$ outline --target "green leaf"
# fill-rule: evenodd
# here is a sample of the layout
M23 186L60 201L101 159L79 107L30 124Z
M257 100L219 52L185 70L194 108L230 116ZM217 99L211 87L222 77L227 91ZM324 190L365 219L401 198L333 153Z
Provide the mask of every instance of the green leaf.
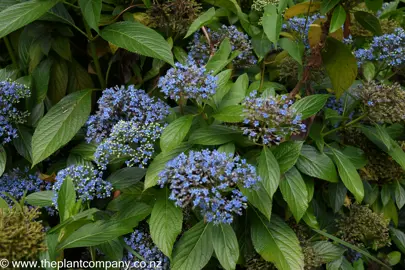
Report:
M44 117L40 121L34 133L32 140L33 162L32 167L52 154L61 147L70 141L87 120L91 109L91 95L92 91L88 90L76 92L63 98L59 103L52 107Z
M231 88L233 84L229 81L232 75L232 69L228 69L221 72L216 76L217 78L217 88L216 92L213 96L212 99L207 102L209 104L215 109L218 108L221 103L223 99L231 89Z
M128 233L133 232L133 228L122 222L114 220L108 221L104 220L100 220L93 223L87 224L81 227L69 235L57 246L57 250L61 250L69 248L84 247L88 247L95 246L114 239L120 236Z
M229 38L225 38L221 43L218 50L215 53L208 61L206 65L206 70L208 71L212 71L212 74L215 75L228 65L232 60L229 59L229 55L230 55L232 51L230 42Z
M171 150L180 145L188 133L191 127L193 121L194 115L186 115L177 119L168 125L164 130L161 136L160 141L160 146L163 152L167 152Z
M391 199L391 193L390 186L388 185L383 185L382 189L381 190L381 201L384 207L385 206L386 206Z
M344 203L347 192L347 190L345 186L342 182L337 182L339 183L330 183L328 186L329 203L330 203L332 210L333 208L334 213L336 213L340 210Z
M99 211L99 210L95 208L92 208L85 210L73 216L69 217L69 219L65 220L66 221L60 223L56 226L52 227L47 233L48 234L50 234L58 231L64 227L65 227L76 222L80 222L81 220L86 218L89 219L93 219L93 214Z
M232 106L225 107L221 109L216 113L213 116L215 119L221 121L231 123L235 123L242 122L244 118L243 113L243 106L241 105L230 105Z
M326 154L318 152L315 148L309 145L304 145L302 148L300 157L298 159L296 165L301 172L310 176L325 180L331 182L338 182L338 178L335 166L333 162Z
M222 145L218 148L218 152L222 152L230 154L230 153L233 154L235 153L235 145L232 143L228 143L223 145Z
M399 210L405 205L405 191L403 187L401 185L398 180L394 182L395 188L395 198L397 206Z
M383 4L383 0L365 0L365 1L367 8L375 12L381 9Z
M53 191L41 191L33 193L32 193L28 195L25 199L26 202L30 205L34 206L43 207L52 206L53 204L53 199L55 196L55 192Z
M8 209L9 207L9 206L5 200L1 197L0 198L0 209Z
M287 171L294 166L298 159L300 155L301 150L303 143L303 141L288 141L282 143L274 148L272 148L272 152L278 163L280 168L280 172L281 174Z
M368 12L362 11L358 11L354 13L354 15L356 20L361 26L370 31L376 35L382 35L382 31L381 26L379 20L375 16Z
M363 75L367 82L369 82L373 80L375 76L376 70L374 64L371 62L366 62L362 64L362 67Z
M68 219L73 214L73 210L75 206L76 202L76 193L74 185L72 180L70 177L66 177L61 186L59 192L58 190L58 195L57 199L60 221L62 222Z
M343 254L346 250L346 249L336 245L328 241L318 241L314 243L313 242L312 246L316 255L322 262L322 263L326 263L339 259Z
M165 167L166 163L176 157L181 153L186 152L191 146L186 144L182 144L180 145L174 149L168 152L163 152L157 155L149 166L146 173L145 180L145 186L144 188L145 190L156 185L159 179L158 175Z
M393 251L388 254L387 255L387 262L392 266L397 265L401 260L401 253L397 251Z
M219 145L227 143L233 140L233 135L240 134L239 131L229 127L216 125L206 127L195 130L189 137L189 142L193 144L208 145Z
M355 167L357 169L359 169L365 166L368 162L367 158L364 153L364 151L359 148L358 148L351 146L345 146L343 150L342 151L343 154L348 157Z
M38 104L42 102L46 97L48 91L49 83L51 75L51 67L53 63L53 61L49 58L47 58L47 59L41 62L34 70L32 74L35 88L35 94L34 99L35 97L35 104Z
M320 13L324 15L334 8L340 1L341 0L326 0L321 2Z
M281 180L280 185L280 189L284 199L287 203L295 219L298 223L305 213L308 207L308 192L306 188L306 185L301 175L298 170L294 166L290 170L285 173L285 178Z
M0 39L12 32L38 19L44 14L51 8L59 2L59 0L33 0L10 6L2 11L0 13Z
M135 53L159 59L164 61L174 66L173 54L172 56L171 48L167 41L159 34L155 31L138 22L123 21L112 24L104 28L101 32L101 36L106 40L119 47Z
M363 184L359 175L356 169L349 159L341 152L338 149L330 148L333 154L333 158L338 169L339 175L341 179L347 188L355 197L357 202L362 202L364 195L364 189Z
M4 173L6 165L7 159L7 155L5 150L3 146L1 144L0 147L0 176Z
M121 209L113 216L112 216L111 220L115 220L132 228L137 227L139 223L140 222L150 215L152 209L148 204L140 202L137 202L136 204L130 207L126 207Z
M405 233L400 230L390 227L390 232L391 238L399 250L404 254L405 254Z
M278 269L289 270L304 270L304 257L297 237L292 229L277 216L272 215L270 222L262 217L257 212L253 217L251 228L251 234L253 245L256 251L267 261L274 263Z
M262 181L258 181L256 189L246 188L242 187L244 186L239 186L239 188L243 194L243 195L247 197L249 202L250 203L255 207L256 207L269 221L272 213L272 199L271 195L267 192L263 185Z
M194 21L193 22L189 28L184 38L186 38L188 37L198 30L203 26L209 22L214 18L215 14L215 8L213 7L207 11L202 14Z
M284 50L288 52L291 57L295 60L301 65L302 65L302 59L304 51L305 48L303 43L294 41L288 38L281 38L279 41L279 46Z
M342 6L340 5L338 5L334 10L332 16L329 31L329 33L332 33L336 31L341 28L344 23L346 19L346 12Z
M207 264L211 257L213 252L212 235L212 225L209 223L205 223L201 221L185 232L176 245L173 252L173 258L171 264L171 270L188 270L192 269L198 270L203 268Z
M331 36L326 39L326 45L322 53L322 60L327 73L331 80L334 92L338 98L352 85L357 75L357 63L355 58L350 49L344 44Z
M239 247L236 235L232 227L228 224L220 224L212 227L212 241L216 256L221 264L222 267L227 270L231 270L236 268L236 264L239 257Z
M232 86L228 93L224 96L221 102L219 107L222 108L238 104L245 98L249 83L249 79L248 75L245 73L241 75L240 75L233 85Z
M264 32L265 31L260 31L260 33L253 36L251 40L254 52L255 52L259 59L259 61L264 58L267 54L272 48L272 44Z
M271 198L276 191L279 185L280 181L280 168L278 164L276 159L268 147L264 147L258 160L258 174L261 178L261 182Z
M184 65L187 63L187 57L188 57L187 53L183 48L178 46L174 46L173 49L173 53L177 61Z
M123 168L112 173L106 180L106 181L110 182L115 189L117 189L121 190L127 188L136 184L145 176L146 170L142 168L134 167L126 167L128 168Z
M98 26L100 19L101 12L102 6L102 0L79 0L79 5L81 9L83 16L85 20L90 27L98 32L99 29Z
M55 104L57 103L66 95L68 83L68 66L66 60L60 58L57 60L53 61L52 67L50 73L49 87L48 92L48 96L54 105Z
M173 246L176 240L177 236L181 233L182 229L183 216L182 209L175 206L173 201L169 199L169 191L166 187L158 196L153 208L150 219L149 223L151 236L153 241L157 246L164 254L170 258L172 253Z
M94 160L94 154L97 148L97 145L92 143L81 143L77 145L70 150L70 153L73 154L80 156L84 159L86 160L90 160L90 161Z
M60 56L66 60L69 61L71 60L71 56L70 41L68 38L64 37L56 37L52 39L52 49Z
M314 94L316 95L311 95L303 98L295 102L292 106L293 109L295 109L297 114L301 114L301 117L303 120L315 114L321 110L324 106L330 95L324 94Z
M262 19L262 23L264 31L267 37L272 43L276 45L278 41L280 32L281 32L282 22L282 17L278 14L276 5L270 4L264 8L264 13Z

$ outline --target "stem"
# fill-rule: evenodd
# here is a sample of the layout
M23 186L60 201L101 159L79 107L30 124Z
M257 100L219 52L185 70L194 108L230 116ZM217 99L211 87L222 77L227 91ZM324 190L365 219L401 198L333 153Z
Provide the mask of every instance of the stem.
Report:
M85 21L84 23L86 30L88 39L90 46L92 56L94 63L94 64L101 88L104 89L106 88L106 84L103 76L102 73L98 57L97 56L96 47L94 43L92 34L90 29L87 23Z
M214 46L211 41L208 33L204 25L202 28L202 32L203 31L205 38L206 38L210 48L210 58L216 53L214 52L215 50Z
M357 123L361 120L367 116L367 114L364 114L355 119L345 125L339 127L331 130L327 132L322 134L323 138L324 137L339 130L344 129L346 127L353 125Z
M265 65L264 60L262 63L261 81L260 82L259 92L261 92L263 85L264 81Z
M10 42L7 36L6 36L2 39L4 39L4 42L6 46L8 52L12 61L14 67L17 68L18 68L18 63L15 55Z

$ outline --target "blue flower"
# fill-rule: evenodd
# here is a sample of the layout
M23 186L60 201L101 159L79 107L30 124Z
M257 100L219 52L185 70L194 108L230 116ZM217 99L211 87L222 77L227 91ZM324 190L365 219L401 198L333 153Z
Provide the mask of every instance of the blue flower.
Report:
M306 126L301 123L301 115L296 113L296 111L290 106L293 104L293 100L288 100L286 95L278 95L274 97L256 97L257 92L253 91L243 102L246 118L243 122L244 126L242 128L244 135L248 135L253 141L267 145L270 144L277 144L286 139L290 136L302 132L306 131Z
M183 65L179 63L176 63L174 68L168 70L165 76L161 77L159 80L158 86L165 95L165 96L177 101L181 99L185 100L190 99L194 99L198 101L204 100L209 98L216 93L217 85L217 77L210 75L203 66L198 66L196 62L189 57L187 64Z
M233 60L233 64L238 67L248 67L256 64L257 60L253 52L253 48L250 40L248 35L244 33L239 31L235 26L229 26L223 25L218 31L214 31L208 28L207 30L210 37L211 41L214 46L214 51L217 51L221 43L225 38L229 38L232 50L233 51L238 51L241 53ZM194 34L194 38L189 47L190 51L189 53L191 57L201 64L206 64L209 58L210 54L210 50L205 37L198 32Z
M102 170L106 169L107 164L115 159L125 159L128 167L136 166L143 167L147 165L152 156L155 151L154 146L155 143L160 137L164 128L158 123L151 123L143 125L133 121L119 121L112 129L111 135L98 146L94 155L95 161Z
M149 267L149 263L152 262L161 263L161 269L169 269L169 260L158 248L153 242L151 237L147 230L141 228L136 230L128 236L124 238L125 243L134 251L140 255L144 259L142 261L147 261L147 267L142 269L154 270L157 268ZM126 262L132 262L131 267L137 268L140 266L134 263L141 261L141 260L130 252L126 252L126 253L122 260Z
M17 109L14 105L21 101L19 100L30 96L31 92L27 86L8 80L4 81L0 81L0 140L2 140L2 144L5 144L9 142L13 139L17 137L17 130L14 125L17 124L24 123L26 117L30 114L27 112L22 112Z
M76 193L78 199L80 199L84 202L91 201L97 198L105 198L110 197L112 192L113 188L110 182L104 181L101 177L101 172L95 170L92 166L84 165L73 165L71 166L59 171L56 177L56 181L52 189L57 192L53 200L56 207L57 207L58 192L66 178L70 177L74 185Z
M254 167L238 156L234 157L232 154L228 154L214 150L204 150L200 151L190 151L187 155L183 153L167 163L165 168L159 175L159 183L162 187L167 183L171 191L170 199L175 201L175 205L183 208L190 204L195 208L198 208L204 216L206 221L216 224L223 223L232 223L234 214L242 215L242 210L247 207L246 202L246 198L237 188L238 185L248 188L255 188L257 182L261 180L257 175Z
M315 14L308 17L308 21L306 17L294 17L286 21L282 26L283 30L295 32L300 34L304 37L303 42L307 49L308 47L309 49L308 31L309 33L310 26L313 22L321 18L325 18L326 17L319 15L321 14Z
M101 142L104 138L108 137L114 125L117 124L120 120L137 122L140 124L147 124L156 122L160 122L166 118L169 113L169 106L159 99L151 97L143 90L135 89L133 85L126 87L123 86L105 89L103 92L102 97L98 100L99 110L96 114L91 116L87 122L87 133L86 138L87 142Z

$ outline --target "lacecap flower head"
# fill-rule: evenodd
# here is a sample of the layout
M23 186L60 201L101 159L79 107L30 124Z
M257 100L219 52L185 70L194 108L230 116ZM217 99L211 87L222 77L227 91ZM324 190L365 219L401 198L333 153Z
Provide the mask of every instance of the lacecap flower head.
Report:
M224 25L217 31L208 28L207 31L210 36L210 40L214 47L214 52L218 49L223 40L228 38L230 42L232 51L238 51L241 53L233 60L233 64L237 67L243 68L244 67L249 67L257 63L257 59L254 55L252 46L248 35L240 31L233 25L229 26ZM210 54L210 47L205 37L197 32L194 34L194 38L189 47L190 51L189 53L191 57L201 64L206 64L209 58Z
M134 251L138 253L148 264L144 269L151 270L160 269L164 270L169 269L169 260L158 248L153 242L151 237L149 231L142 227L137 229L132 233L128 236L124 238L125 243ZM140 259L128 251L124 257L123 256L123 261L127 262L131 262L131 267L136 268L140 266L136 264ZM153 265L149 265L150 262L156 262L156 267L158 267L158 262L161 263L159 268L154 268Z
M28 112L23 112L19 111L15 104L19 103L21 99L29 97L31 93L28 87L24 85L14 82L10 80L0 81L0 140L2 144L9 143L12 139L17 137L17 130L14 125L15 124L24 123L25 119L28 115Z
M154 146L155 142L159 139L163 131L164 126L158 123L141 124L134 121L120 121L115 125L113 127L110 136L99 145L94 155L95 161L102 170L106 169L107 164L114 160L121 159L126 161L127 166L132 167L136 166L141 167L147 165L152 156L155 151Z
M397 82L391 85L381 84L373 81L366 84L358 86L357 93L362 102L370 120L380 123L391 123L401 122L405 121L405 92Z
M254 167L238 156L235 156L215 150L203 150L201 151L191 151L187 154L183 153L167 163L165 168L159 175L159 183L162 187L167 183L171 192L169 199L174 201L176 206L184 208L189 205L200 210L206 221L216 224L223 223L232 224L234 214L241 215L243 210L247 207L247 198L237 189L237 185L241 185L245 188L255 188L255 185L260 179Z
M57 192L54 198L54 203L57 207L58 192L62 186L64 182L69 176L72 181L76 192L76 197L84 202L91 201L97 198L105 198L110 197L112 192L113 188L110 182L106 181L101 178L101 172L95 170L92 166L84 165L73 165L57 172L56 181L52 189Z
M302 124L301 117L291 106L294 102L288 99L286 95L279 95L267 97L256 97L258 92L254 91L243 101L245 119L243 122L244 126L242 128L243 134L249 136L250 139L257 143L260 143L265 145L278 144L282 142L292 135L295 135L306 131L306 125Z
M184 65L180 63L176 63L174 68L168 70L165 76L161 77L159 80L158 86L165 95L167 97L177 101L181 100L193 99L199 101L208 99L216 93L217 85L217 77L214 76L207 72L205 66L199 66L194 60L189 57L187 63Z
M163 121L169 113L169 106L157 98L151 97L143 90L137 89L132 85L127 87L124 86L105 89L103 92L102 97L98 100L99 108L96 114L91 116L87 122L87 131L86 140L90 142L94 141L100 143L104 138L108 137L114 125L118 123L120 120L137 122L141 124L146 124Z

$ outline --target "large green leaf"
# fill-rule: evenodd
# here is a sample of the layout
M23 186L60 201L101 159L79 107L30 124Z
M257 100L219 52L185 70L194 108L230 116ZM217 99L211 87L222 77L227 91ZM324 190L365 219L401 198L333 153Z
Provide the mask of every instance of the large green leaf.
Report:
M0 13L0 38L1 38L18 29L38 19L44 14L51 8L59 2L59 0L33 0L10 6L2 11Z
M324 15L325 14L334 8L341 0L326 0L321 2L320 12Z
M240 131L229 127L216 125L202 128L196 130L190 135L189 140L190 143L204 145L219 145L227 143L233 140L233 135L240 134Z
M297 101L292 105L292 108L295 109L297 114L301 114L301 119L305 119L315 114L321 110L324 106L327 100L330 96L331 95L321 94L317 94L315 95L311 95Z
M7 155L5 150L3 146L1 144L0 147L0 176L4 173L6 165L7 159Z
M261 181L257 183L257 187L255 189L249 188L244 188L240 185L239 188L243 194L243 195L247 197L249 202L250 203L255 207L256 207L269 221L271 216L272 210L272 197L267 191L264 187L262 181Z
M281 144L274 148L272 148L272 152L278 163L280 167L280 173L283 173L287 171L292 167L294 166L298 159L300 155L301 150L303 143L303 141L288 141Z
M102 4L102 0L79 0L79 5L81 9L84 18L89 26L95 30L98 31L98 26L100 19Z
M146 170L142 168L134 167L126 167L128 168L123 168L114 172L107 179L107 181L111 183L114 188L119 189L123 189L127 188L136 184L145 176Z
M285 178L281 180L280 185L280 189L284 199L287 203L293 215L297 222L302 218L306 211L308 207L308 192L304 181L301 175L298 170L294 166L290 170L285 173Z
M340 178L347 188L354 196L358 202L362 202L364 195L364 187L360 177L356 169L349 159L343 153L336 149L330 148L333 154L333 158L337 166Z
M367 8L371 10L376 12L377 11L381 9L383 4L383 0L365 0L365 1Z
M190 26L184 38L186 38L188 37L196 31L214 18L215 14L215 8L213 7L211 8L199 16Z
M173 252L173 257L171 265L171 269L176 270L188 270L192 269L198 270L203 268L207 264L211 257L213 252L212 235L212 225L209 223L205 223L201 221L185 232L176 245Z
M331 207L334 211L334 213L336 213L340 210L344 203L346 197L347 191L346 187L345 186L342 182L337 182L339 183L330 183L328 186L329 204L330 202Z
M309 145L304 145L302 148L300 157L298 159L296 165L301 172L310 176L332 182L338 182L337 172L335 166L333 162L326 154L318 152L315 148Z
M157 155L149 166L146 173L145 180L145 190L156 185L158 181L159 177L159 173L165 168L166 163L176 157L181 153L186 152L191 146L186 144L182 144L180 145L174 149L168 152L163 152Z
M276 45L278 41L282 26L282 17L278 13L277 8L274 4L270 4L265 7L264 12L262 19L263 27L265 33L267 37L272 43Z
M235 269L236 265L239 255L239 247L236 235L232 227L228 224L220 224L212 227L212 241L216 256L220 262L222 267L227 270Z
M66 220L71 216L73 215L73 210L75 206L76 202L76 193L74 185L71 178L70 177L66 177L61 186L59 192L58 190L58 195L57 200L59 213L60 221L62 222Z
M153 208L150 219L149 223L151 236L154 242L157 246L166 256L171 257L173 246L176 240L177 236L181 233L182 229L183 216L181 208L175 206L173 201L169 200L169 191L166 187L158 196Z
M289 270L304 270L304 257L297 237L292 229L284 222L278 216L272 215L270 222L257 213L253 215L253 219L251 227L251 234L253 245L256 251L267 261L273 262L278 269Z
M161 136L160 141L160 146L163 152L169 151L181 144L181 143L188 133L191 127L194 116L192 115L186 115L177 119L168 125L164 130Z
M400 230L396 229L391 227L390 230L390 234L393 241L399 250L404 254L405 254L405 233Z
M53 199L55 196L55 192L50 190L48 191L41 191L33 193L28 195L25 200L29 205L41 207L52 206L53 204Z
M122 222L114 220L108 221L104 220L100 220L93 223L87 224L81 227L69 235L57 246L57 250L61 250L69 248L84 247L89 247L98 245L110 240L112 240L122 235L129 233L133 231L132 227L128 226L125 222Z
M271 198L277 189L280 181L280 169L276 159L268 147L264 147L258 160L258 173L261 178L261 182Z
M333 88L338 99L353 83L357 75L357 71L358 71L356 59L349 48L344 44L336 39L332 37L327 37L326 44L324 49L322 52L322 60L327 73L331 80Z
M137 202L136 204L130 207L126 207L119 210L116 214L112 216L111 220L115 220L127 225L128 226L133 228L138 226L139 222L140 222L150 215L152 209L148 204L141 202Z
M329 32L332 33L336 31L341 28L344 23L346 19L346 12L342 6L340 5L338 5L334 10L332 16L330 25Z
M213 116L215 119L221 121L231 123L235 123L242 122L244 118L243 113L243 109L244 109L242 105L230 105L232 106L228 106L221 109L215 114Z
M57 103L66 95L68 83L68 68L67 61L61 58L60 59L53 61L52 67L50 72L50 76L48 94L49 99L51 100L53 104Z
M405 191L403 187L401 185L399 181L395 181L394 186L395 184L395 198L397 206L399 210L405 205Z
M54 62L50 59L52 58L47 58L47 59L41 62L35 69L32 74L35 88L35 96L34 96L36 104L41 103L46 97L48 91L49 83L51 75L51 67L53 63Z
M220 104L220 108L224 108L232 105L236 105L238 104L245 98L249 83L249 78L248 76L245 72L244 74L239 76L238 78L232 86L228 93L224 96Z
M87 120L91 109L91 90L85 90L83 91L75 92L63 98L59 103L52 107L48 113L41 119L34 133L32 140L33 166L48 157L61 147L70 141Z
M368 12L364 11L358 11L354 13L354 15L356 20L361 26L370 31L376 35L382 35L382 31L381 26L379 20L375 16Z
M101 36L106 40L119 47L135 53L155 58L160 59L174 66L173 54L172 56L171 48L167 41L159 34L155 31L138 22L132 21L125 21L123 22L118 22L105 27L101 32Z
M345 248L339 246L332 243L333 242L325 241L318 241L314 243L313 242L312 246L317 257L320 258L323 263L327 263L336 260L340 258L346 250Z
M305 48L303 43L294 41L288 38L283 38L279 40L279 44L282 49L288 52L289 55L301 65L302 65L302 59L304 51Z

